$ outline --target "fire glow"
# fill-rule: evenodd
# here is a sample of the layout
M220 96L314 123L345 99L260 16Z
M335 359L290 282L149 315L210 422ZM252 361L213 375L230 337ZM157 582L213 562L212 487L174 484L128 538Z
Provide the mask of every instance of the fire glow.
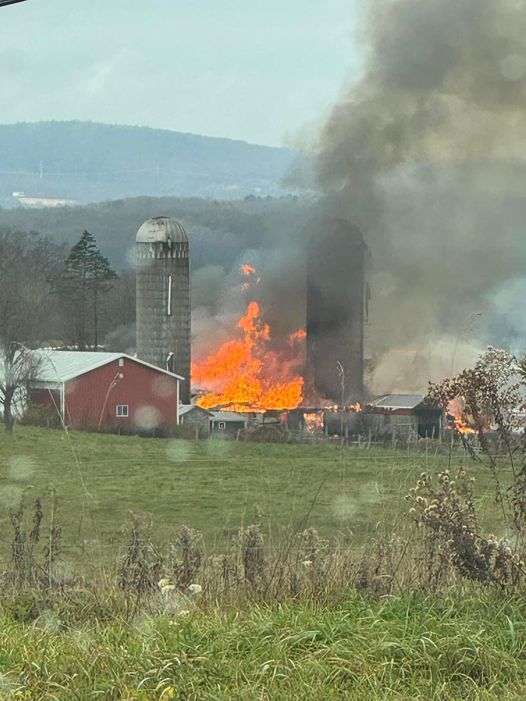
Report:
M207 391L196 400L197 405L207 408L217 407L240 411L254 411L261 412L272 409L294 409L301 404L303 397L303 378L298 372L304 361L305 332L300 330L291 334L283 348L277 350L272 347L270 326L263 320L259 304L255 301L250 301L243 316L237 322L236 333L238 337L226 342L201 362L192 363L192 384ZM251 285L259 283L260 279L255 268L247 264L241 267L241 272L244 277L242 288L247 291Z
M246 279L242 282L242 289L246 291L249 290L251 285L254 284L256 285L259 284L261 278L259 276L255 267L249 264L243 264L240 269L242 274Z
M448 408L448 414L453 417L453 427L456 432L465 435L472 435L476 433L476 430L471 426L467 422L463 416L464 412L458 401L450 401Z

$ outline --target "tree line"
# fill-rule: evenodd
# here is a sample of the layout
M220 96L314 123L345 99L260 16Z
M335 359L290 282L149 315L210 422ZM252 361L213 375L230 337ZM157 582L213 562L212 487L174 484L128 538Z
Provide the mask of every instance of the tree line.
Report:
M118 275L100 251L94 236L85 229L71 249L38 234L0 228L0 405L6 430L12 430L14 405L18 396L37 371L31 350L38 347L60 347L78 350L99 350L102 340L110 330L131 324L135 319L134 280L133 271L126 271Z

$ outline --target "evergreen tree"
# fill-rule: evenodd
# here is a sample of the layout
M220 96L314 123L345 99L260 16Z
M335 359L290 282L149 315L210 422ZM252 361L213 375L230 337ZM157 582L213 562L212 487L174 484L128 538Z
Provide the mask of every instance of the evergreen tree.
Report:
M65 262L64 269L55 287L65 306L69 310L75 331L75 340L80 350L91 344L89 342L91 336L93 347L97 350L98 342L99 310L101 299L112 287L112 280L116 279L117 275L111 267L107 258L102 255L97 246L94 236L85 229L78 241L72 248Z

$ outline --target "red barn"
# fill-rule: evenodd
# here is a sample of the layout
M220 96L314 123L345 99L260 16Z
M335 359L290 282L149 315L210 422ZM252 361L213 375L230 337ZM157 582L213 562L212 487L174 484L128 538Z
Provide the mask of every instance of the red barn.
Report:
M121 432L160 433L166 428L176 426L179 419L179 384L183 377L122 353L41 350L35 352L41 358L36 378L32 381L29 396L30 401L55 408L66 425L76 428Z

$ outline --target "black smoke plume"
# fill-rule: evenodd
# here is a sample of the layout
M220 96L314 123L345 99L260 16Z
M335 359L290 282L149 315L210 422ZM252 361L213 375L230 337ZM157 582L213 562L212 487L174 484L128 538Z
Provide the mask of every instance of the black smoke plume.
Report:
M367 57L361 78L349 88L334 108L321 134L317 156L317 182L327 198L326 206L336 216L344 217L362 229L371 254L371 304L366 351L377 363L372 379L373 390L422 389L428 380L462 367L470 350L488 342L524 349L526 328L517 321L526 290L526 118L526 2L522 0L372 0L362 34Z

